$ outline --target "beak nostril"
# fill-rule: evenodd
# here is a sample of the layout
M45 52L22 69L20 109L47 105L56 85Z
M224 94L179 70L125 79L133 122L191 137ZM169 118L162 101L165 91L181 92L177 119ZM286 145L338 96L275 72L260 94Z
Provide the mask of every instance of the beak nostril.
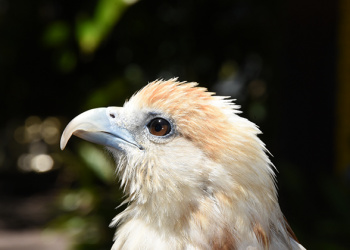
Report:
M109 114L111 118L115 118L115 114L111 113Z

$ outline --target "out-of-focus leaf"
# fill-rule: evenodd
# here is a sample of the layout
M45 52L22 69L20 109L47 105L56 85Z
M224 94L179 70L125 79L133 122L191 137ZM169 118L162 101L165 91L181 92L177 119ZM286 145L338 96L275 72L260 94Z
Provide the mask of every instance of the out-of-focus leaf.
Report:
M43 37L43 42L46 46L51 47L56 47L66 42L69 37L70 30L69 26L66 22L62 21L58 21L51 23L44 32Z
M66 73L70 72L71 71L75 68L77 60L76 56L73 51L67 50L61 53L58 60L57 61L58 66L61 72Z
M83 53L89 54L94 52L100 44L106 37L113 27L118 21L121 17L126 8L136 2L135 0L131 1L125 0L99 0L93 18L86 18L78 20L77 25L76 36L78 40L80 48Z
M82 189L78 190L69 190L69 192L64 193L62 196L60 203L64 211L72 211L79 210L82 214L86 214L88 213L94 208L96 200L94 194L91 190L87 189Z
M80 156L91 170L93 170L99 178L103 181L107 183L111 183L115 178L114 172L112 166L112 164L107 160L106 156L102 151L91 144L83 143L82 143L78 150Z
M87 99L87 101L85 105L85 109L89 109L99 107L114 105L119 105L121 104L117 102L124 102L124 99L127 92L127 89L124 81L117 79L115 79L105 86L100 87L92 92L92 93Z

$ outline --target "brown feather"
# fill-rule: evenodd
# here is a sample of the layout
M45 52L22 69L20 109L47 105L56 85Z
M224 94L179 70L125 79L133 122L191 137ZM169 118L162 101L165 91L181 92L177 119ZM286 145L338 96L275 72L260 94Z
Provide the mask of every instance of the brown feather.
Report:
M295 241L299 243L299 242L295 234L289 224L285 216L284 217L285 223L287 231L290 237L295 240Z
M269 249L270 241L269 233L268 235L259 223L256 223L253 228L254 233L259 242L261 242L264 247L264 249Z
M234 237L232 235L229 230L224 230L222 237L218 239L214 239L212 245L212 249L215 250L233 250L237 249Z

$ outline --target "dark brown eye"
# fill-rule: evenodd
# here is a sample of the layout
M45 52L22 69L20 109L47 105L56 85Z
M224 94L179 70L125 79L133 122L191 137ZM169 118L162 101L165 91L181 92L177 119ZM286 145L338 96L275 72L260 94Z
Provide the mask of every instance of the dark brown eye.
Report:
M156 118L152 120L151 120L149 124L147 126L151 134L157 136L164 136L168 134L171 130L171 126L169 122L166 120L162 118Z

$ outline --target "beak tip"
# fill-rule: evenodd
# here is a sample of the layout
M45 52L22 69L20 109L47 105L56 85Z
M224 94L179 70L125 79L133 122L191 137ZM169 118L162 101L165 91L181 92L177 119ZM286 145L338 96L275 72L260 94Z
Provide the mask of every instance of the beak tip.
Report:
M63 150L64 150L69 140L73 133L72 134L70 128L69 130L69 126L68 124L66 128L63 132L60 140L60 149Z
M65 138L61 137L60 145L60 149L63 150L65 149L67 142L63 139Z

